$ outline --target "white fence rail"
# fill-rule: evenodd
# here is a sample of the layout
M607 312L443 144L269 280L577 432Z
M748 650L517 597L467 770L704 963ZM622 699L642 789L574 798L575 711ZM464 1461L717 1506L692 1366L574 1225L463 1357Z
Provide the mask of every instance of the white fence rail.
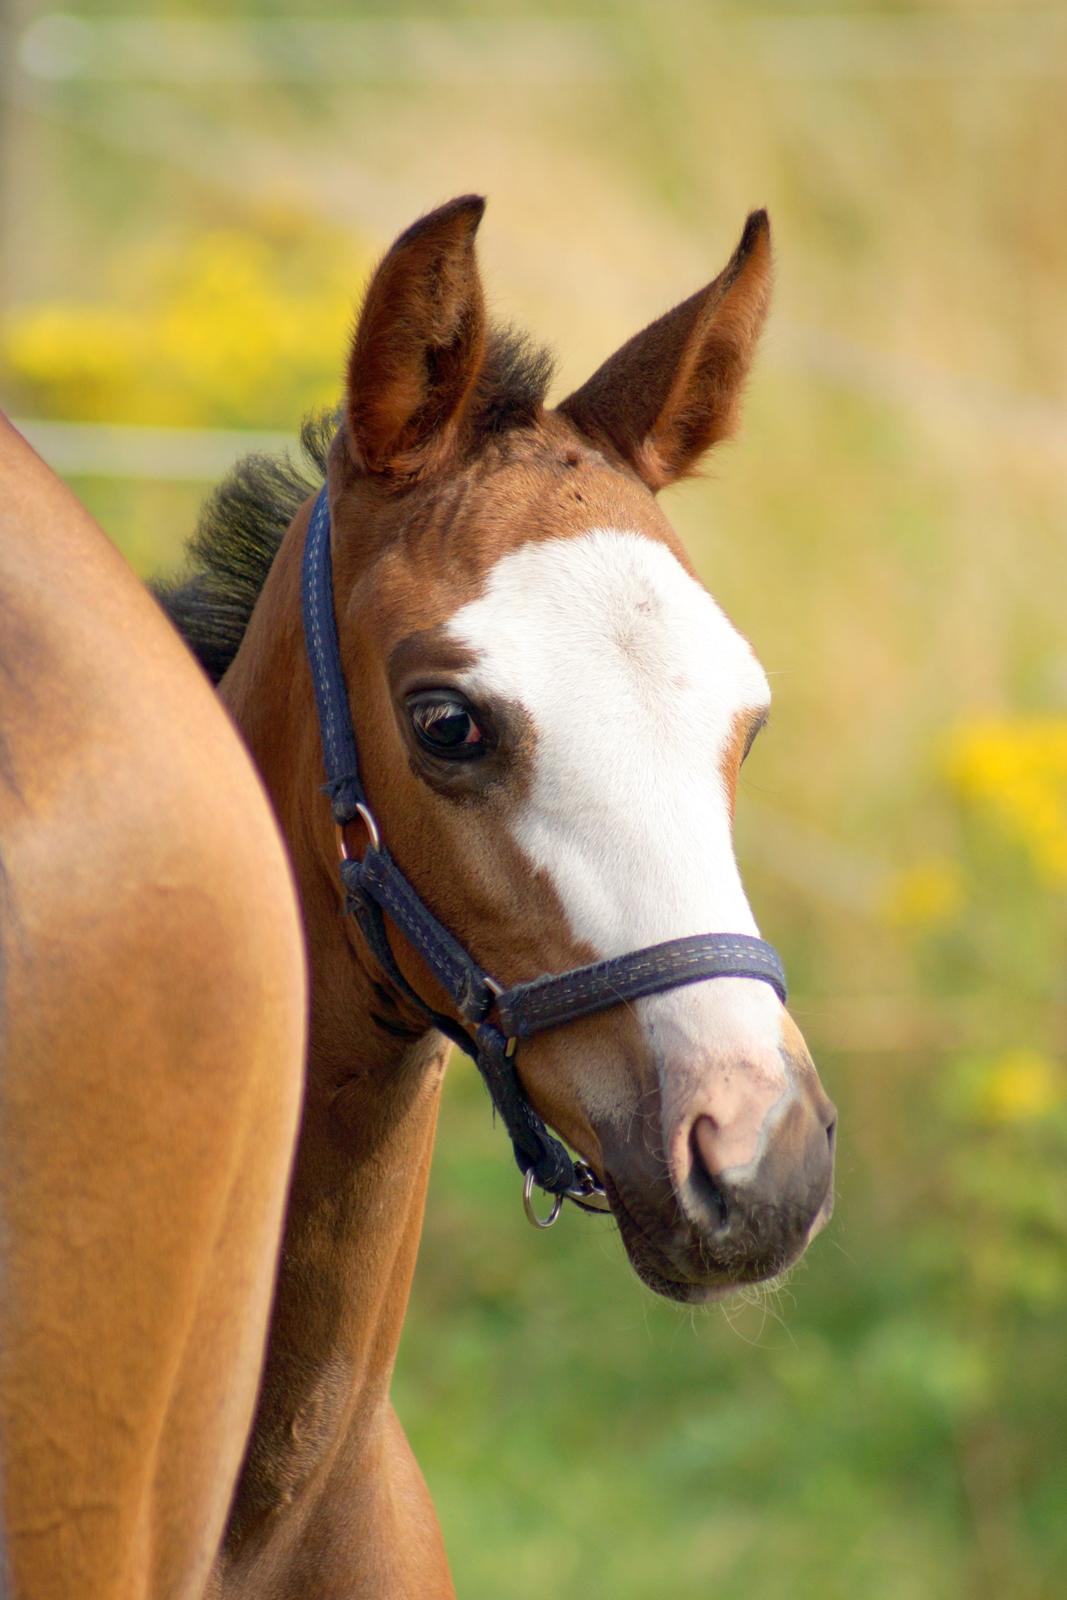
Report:
M284 432L146 426L15 418L13 423L55 471L70 476L209 483L224 474L240 456L254 452L275 453L297 447L296 435Z

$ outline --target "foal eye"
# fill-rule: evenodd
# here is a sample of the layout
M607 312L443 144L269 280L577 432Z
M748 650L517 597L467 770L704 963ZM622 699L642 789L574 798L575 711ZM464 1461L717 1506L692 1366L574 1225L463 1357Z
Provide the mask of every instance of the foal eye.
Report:
M487 747L485 737L473 710L465 700L454 692L429 691L409 697L408 708L416 736L423 747L435 755L453 759L470 759L484 754Z

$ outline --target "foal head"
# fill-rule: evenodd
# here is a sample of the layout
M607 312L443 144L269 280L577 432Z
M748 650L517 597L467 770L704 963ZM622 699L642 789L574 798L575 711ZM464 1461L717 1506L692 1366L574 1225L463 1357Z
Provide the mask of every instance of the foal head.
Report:
M548 364L521 341L488 328L473 246L484 203L468 196L412 226L388 252L369 288L351 349L344 416L329 462L336 606L365 784L386 844L420 894L495 980L507 985L688 934L756 931L732 851L731 821L738 770L768 711L769 685L752 650L701 585L654 497L730 431L769 297L770 249L766 216L754 213L728 266L714 282L631 340L557 410L543 408ZM720 978L637 1001L544 1033L521 1047L517 1067L531 1101L603 1179L634 1267L652 1288L689 1302L776 1274L800 1252L831 1211L833 1115L799 1033L770 985L751 979ZM390 929L395 958L410 985L439 1010L452 1008L414 952Z

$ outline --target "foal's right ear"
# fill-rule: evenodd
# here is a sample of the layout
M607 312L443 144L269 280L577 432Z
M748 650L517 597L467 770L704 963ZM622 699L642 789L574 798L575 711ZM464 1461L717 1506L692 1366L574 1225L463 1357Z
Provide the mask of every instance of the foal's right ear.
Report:
M359 467L367 473L404 480L421 475L439 464L454 448L484 360L486 329L484 300L473 243L486 202L474 195L457 198L417 221L397 239L378 267L368 288L353 340L348 364L346 406L349 442Z

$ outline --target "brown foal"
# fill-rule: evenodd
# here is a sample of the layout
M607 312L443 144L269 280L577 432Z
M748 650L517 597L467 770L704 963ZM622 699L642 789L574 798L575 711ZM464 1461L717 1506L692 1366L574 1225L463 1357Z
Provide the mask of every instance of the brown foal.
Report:
M0 1343L0 1592L16 1600L199 1600L211 1571L247 1436L259 1377L289 1165L298 1121L304 1044L304 963L291 876L258 779L214 696L145 591L95 524L10 425L0 417Z
M417 222L388 252L369 288L351 350L344 412L331 444L318 453L330 493L336 614L366 789L388 847L420 894L487 971L509 984L677 936L713 931L756 933L732 854L730 823L737 770L767 711L767 682L750 648L702 588L653 496L729 432L766 310L770 275L769 227L757 212L721 276L629 342L557 410L544 409L548 362L526 342L488 326L473 245L483 202L467 196ZM300 617L300 562L313 486L254 464L219 494L194 549L200 568L166 603L214 676L268 787L298 881L312 978L306 1097L259 1406L210 1595L218 1597L431 1597L453 1593L434 1510L390 1402L390 1382L417 1251L446 1047L372 959L344 905ZM634 1267L656 1291L691 1303L773 1275L796 1258L830 1213L834 1116L798 1032L772 989L752 979L715 979L548 1031L521 1047L517 1065L529 1098L603 1180ZM401 934L389 930L394 957L411 988L438 1010L456 1014ZM344 847L363 848L356 826Z

